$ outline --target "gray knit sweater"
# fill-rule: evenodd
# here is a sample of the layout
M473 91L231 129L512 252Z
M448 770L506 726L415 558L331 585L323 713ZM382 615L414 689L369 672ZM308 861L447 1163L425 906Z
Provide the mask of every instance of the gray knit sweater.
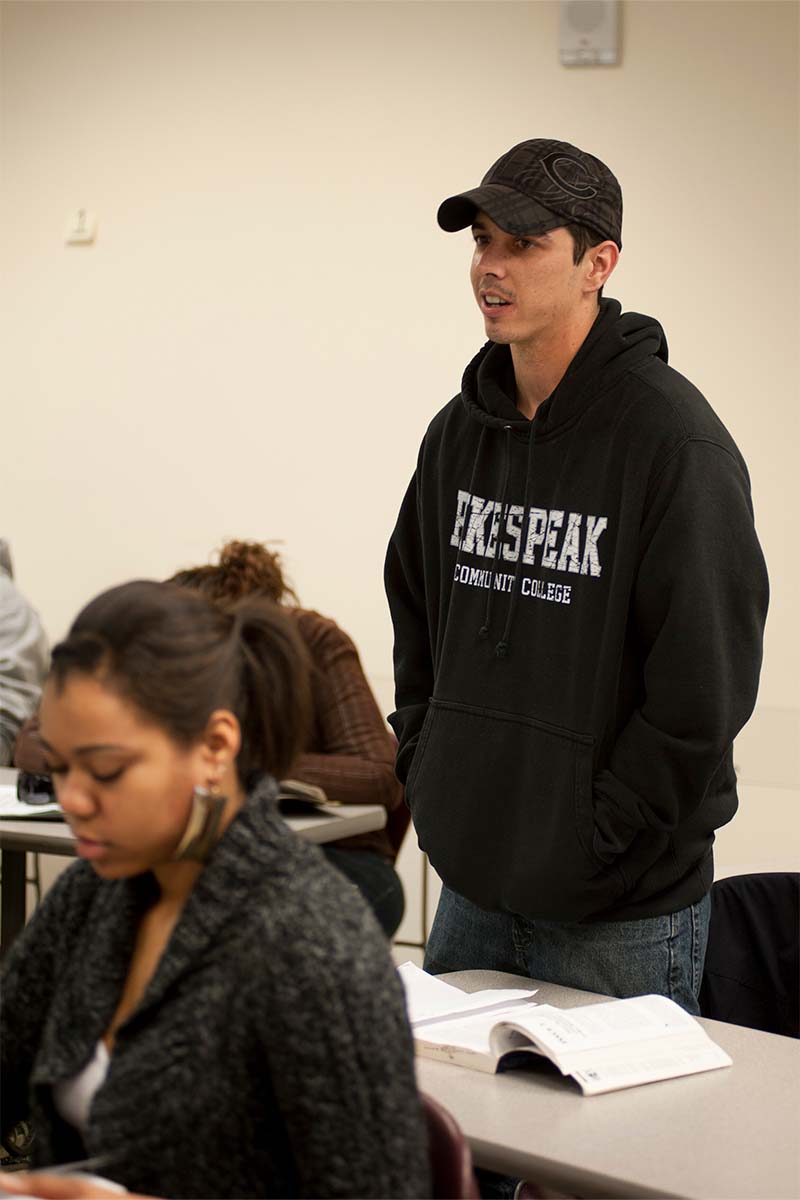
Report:
M136 1191L167 1197L416 1197L429 1195L426 1136L414 1079L412 1049L402 992L379 929L359 895L312 846L294 835L273 808L271 780L251 795L222 838L187 902L164 955L136 1011L118 1031L108 1074L93 1102L85 1145L52 1108L52 1085L84 1067L115 1012L141 914L154 897L155 880L149 874L130 880L103 882L86 863L75 863L58 879L9 955L3 977L0 1040L3 1076L1 1133L29 1112L35 1124L37 1166L87 1155L109 1156L101 1173Z

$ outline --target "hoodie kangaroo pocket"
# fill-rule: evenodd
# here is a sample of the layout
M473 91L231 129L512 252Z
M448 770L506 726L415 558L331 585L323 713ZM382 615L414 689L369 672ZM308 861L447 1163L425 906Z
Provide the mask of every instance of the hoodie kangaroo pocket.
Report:
M407 784L407 796L421 846L446 885L485 909L511 911L525 916L561 920L578 920L601 910L621 893L625 884L615 867L606 867L593 857L592 736L569 731L532 718L432 699Z

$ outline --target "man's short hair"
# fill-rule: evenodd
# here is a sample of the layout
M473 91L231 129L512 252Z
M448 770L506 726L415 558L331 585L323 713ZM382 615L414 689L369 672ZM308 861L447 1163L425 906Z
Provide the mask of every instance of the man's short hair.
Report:
M575 223L565 225L564 227L571 236L574 243L573 260L576 266L588 250L604 241L608 240L605 236L589 226Z

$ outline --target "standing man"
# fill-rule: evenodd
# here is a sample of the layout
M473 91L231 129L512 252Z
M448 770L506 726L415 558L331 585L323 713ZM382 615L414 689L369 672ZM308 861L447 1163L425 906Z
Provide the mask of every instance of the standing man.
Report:
M621 252L622 199L618 181L602 161L566 143L538 138L513 147L490 168L480 186L443 201L437 219L445 231L473 228L471 282L489 339L464 372L461 392L430 422L387 554L386 584L395 630L397 765L421 845L445 883L424 962L428 971L493 968L616 996L661 992L695 1013L705 950L714 830L731 819L738 805L731 742L754 709L769 585L754 527L747 468L727 430L697 389L668 365L666 340L659 323L600 296Z

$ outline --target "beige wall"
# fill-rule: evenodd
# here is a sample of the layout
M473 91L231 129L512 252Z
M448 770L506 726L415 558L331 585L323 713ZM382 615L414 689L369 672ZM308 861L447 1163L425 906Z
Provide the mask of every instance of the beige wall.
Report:
M773 597L759 710L738 748L743 780L797 798L800 785L798 673L797 434L797 8L794 3L639 0L623 2L624 57L620 68L565 70L557 62L557 3L235 3L55 2L2 4L2 370L4 447L2 532L12 540L20 580L57 638L85 599L102 587L135 575L160 576L199 560L226 536L280 537L303 602L335 615L355 637L385 708L391 707L390 628L380 580L384 547L426 423L458 386L462 367L483 339L467 286L468 234L445 236L435 227L435 206L449 192L473 184L499 152L527 136L560 136L593 150L619 173L626 200L625 251L609 294L663 320L674 365L700 385L732 431L750 464L759 529L771 571ZM96 211L100 229L94 247L65 247L62 226L78 206Z

